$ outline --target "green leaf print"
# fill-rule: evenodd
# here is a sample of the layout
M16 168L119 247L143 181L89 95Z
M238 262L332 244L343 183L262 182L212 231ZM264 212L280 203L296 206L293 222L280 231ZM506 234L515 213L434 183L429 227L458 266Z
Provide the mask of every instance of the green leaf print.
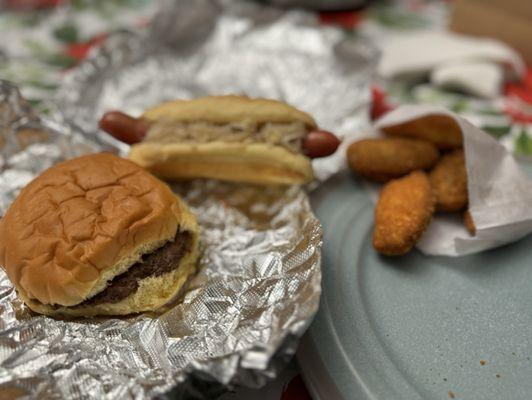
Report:
M465 99L457 99L451 107L451 111L455 112L456 113L463 113L467 111L469 107L468 106L468 101Z
M33 56L43 59L48 57L50 53L50 50L41 43L35 40L29 39L28 39L23 42L26 48L31 52Z
M519 155L529 156L532 155L532 140L527 134L525 130L523 129L520 134L516 140L515 145L515 153Z
M504 114L501 110L493 109L481 109L476 111L482 115L493 116L497 116L504 115Z
M384 26L396 29L410 29L427 27L428 23L423 17L412 12L404 11L397 7L386 5L375 5L369 9L368 18L374 20Z
M496 138L500 138L505 135L509 133L511 129L511 126L484 126L483 129L491 135L495 137Z
M74 58L63 54L57 53L56 54L52 54L48 56L45 60L45 62L51 65L61 68L69 68L77 64L78 61Z
M74 43L78 41L79 36L77 27L71 24L67 24L57 28L53 31L54 37L58 40L65 43Z
M78 10L82 10L88 7L89 5L86 1L82 0L71 0L71 4L74 9Z
M150 0L71 0L71 4L75 9L80 10L90 9L98 11L100 13L112 13L116 12L120 8L140 9L150 5Z
M59 53L54 53L47 49L43 44L33 40L26 40L24 43L29 50L33 53L33 55L41 61L52 66L63 68L68 68L77 64L77 60L69 56Z
M53 107L51 107L50 102L46 100L40 99L30 98L26 98L26 100L30 103L33 108L39 115L43 115L47 116L51 115L52 111L54 111Z
M34 87L47 90L56 90L59 86L58 84L35 80L29 80L25 83Z

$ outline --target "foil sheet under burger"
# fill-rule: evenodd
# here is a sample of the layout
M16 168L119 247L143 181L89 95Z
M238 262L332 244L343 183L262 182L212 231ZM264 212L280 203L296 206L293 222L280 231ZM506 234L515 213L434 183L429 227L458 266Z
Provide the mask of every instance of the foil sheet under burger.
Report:
M205 180L198 180L172 186L197 215L201 228L202 252L199 272L176 300L158 313L122 318L59 320L33 314L19 301L6 275L0 271L0 394L10 397L83 399L212 398L237 386L258 387L274 377L295 352L297 342L314 317L319 304L321 228L309 206L307 195L301 187L259 187ZM0 81L0 210L3 214L23 186L44 169L61 160L96 151L109 150L125 154L129 148L97 130L97 120L103 111L113 108L134 114L163 100L224 93L236 93L285 100L311 113L322 127L344 136L365 126L369 73L374 58L371 48L335 29L319 27L315 16L301 11L282 11L246 2L202 1L161 2L161 10L148 31L142 34L125 32L112 36L105 45L69 75L56 100L50 117L37 116L12 84ZM338 170L342 157L330 157L314 164L319 177L323 178Z

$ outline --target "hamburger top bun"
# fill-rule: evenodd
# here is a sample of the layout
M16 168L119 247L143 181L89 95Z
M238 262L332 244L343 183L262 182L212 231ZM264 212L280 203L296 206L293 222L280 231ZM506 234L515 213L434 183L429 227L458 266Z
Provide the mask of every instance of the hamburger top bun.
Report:
M178 199L167 186L132 162L107 153L84 156L55 165L36 178L23 189L0 222L0 260L10 279L25 299L38 300L40 303L73 306L105 289L108 280L123 272L140 259L141 255L154 250L174 238L179 226L182 210L178 205Z
M245 120L260 124L269 122L276 123L287 123L301 121L310 129L315 129L317 125L311 116L285 103L279 101L266 99L252 99L243 96L227 95L225 96L213 96L189 100L177 100L166 102L145 111L142 117L150 121L164 120L170 122L180 123L202 121L218 124L226 124Z

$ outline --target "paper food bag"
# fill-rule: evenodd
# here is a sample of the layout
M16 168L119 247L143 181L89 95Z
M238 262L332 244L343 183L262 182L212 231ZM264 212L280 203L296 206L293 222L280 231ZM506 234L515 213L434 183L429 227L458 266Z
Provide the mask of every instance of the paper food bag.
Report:
M513 156L496 140L488 134L456 115L439 107L410 105L401 107L387 114L376 123L374 134L378 135L381 129L415 121L425 129L432 129L437 124L441 127L443 122L447 129L459 129L463 136L464 148L468 178L469 209L476 227L476 236L471 236L465 228L461 213L453 214L435 213L432 221L421 239L417 244L417 248L425 254L434 255L459 256L478 252L503 245L517 240L532 232L532 181L519 166Z

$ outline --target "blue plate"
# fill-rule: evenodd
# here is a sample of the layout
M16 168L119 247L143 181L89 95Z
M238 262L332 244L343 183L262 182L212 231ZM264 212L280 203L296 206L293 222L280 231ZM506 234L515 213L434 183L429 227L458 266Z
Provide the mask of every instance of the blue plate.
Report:
M532 399L532 236L507 246L471 256L456 258L424 256L416 250L405 256L394 258L382 257L375 252L371 243L374 207L359 180L348 173L340 173L317 190L312 197L314 210L324 226L323 273L323 293L319 312L300 348L298 359L302 372L315 400L340 398L361 400L372 399Z

